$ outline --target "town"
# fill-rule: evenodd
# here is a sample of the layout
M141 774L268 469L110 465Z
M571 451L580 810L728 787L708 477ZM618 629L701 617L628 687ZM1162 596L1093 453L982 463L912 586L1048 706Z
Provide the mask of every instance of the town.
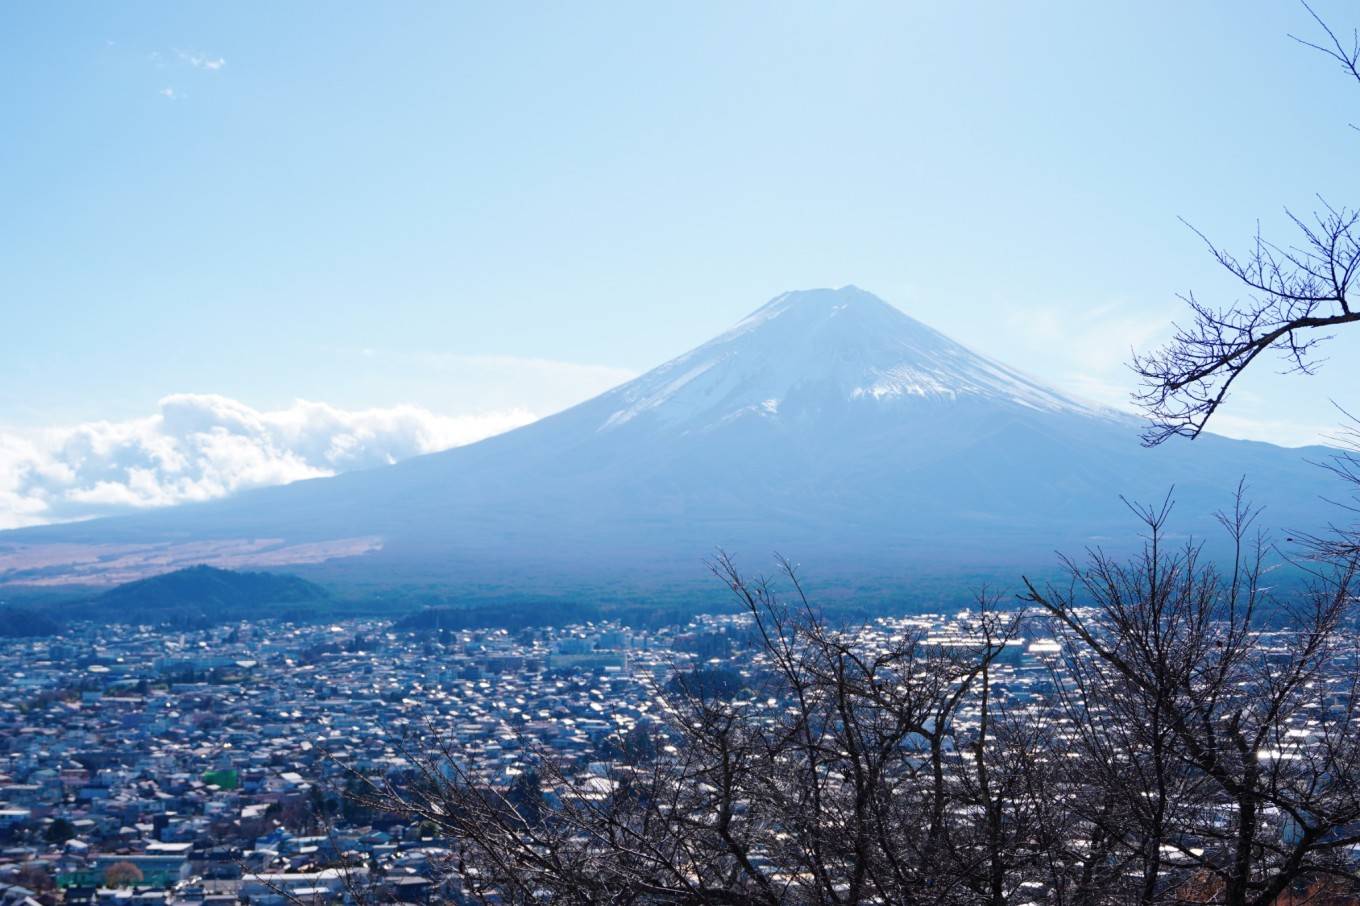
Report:
M350 621L327 626L250 621L188 633L127 626L81 626L52 639L9 639L0 644L0 842L0 903L100 903L149 904L327 902L354 901L357 885L402 902L459 902L463 884L435 827L364 806L360 777L398 777L414 769L411 746L437 740L473 781L506 790L546 751L583 774L604 774L628 734L656 728L661 719L661 692L677 673L695 671L747 676L760 662L744 639L751 620L741 615L704 615L685 625L644 632L609 623L538 629L401 632L385 621ZM1050 639L1013 640L1014 655L999 662L995 687L1017 707L1039 707L1059 646ZM913 631L940 645L959 644L966 613L877 620L860 634L865 645Z

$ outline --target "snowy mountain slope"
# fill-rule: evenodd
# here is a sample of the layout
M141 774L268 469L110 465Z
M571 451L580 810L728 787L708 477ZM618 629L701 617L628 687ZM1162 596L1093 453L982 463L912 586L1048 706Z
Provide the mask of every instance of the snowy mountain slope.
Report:
M1038 410L1099 414L1095 409L1042 385L1008 367L974 353L855 286L840 289L786 293L767 303L730 331L601 397L618 406L601 427L608 430L651 411L669 424L683 425L686 430L705 430L735 418L771 416L839 402L988 398Z
M762 560L774 549L804 560L815 573L855 586L883 576L948 575L1051 564L1053 550L1136 544L1136 528L1119 497L1158 501L1175 484L1183 529L1211 533L1213 510L1230 504L1232 489L1244 475L1267 510L1264 523L1286 530L1320 525L1330 514L1319 498L1331 486L1324 472L1309 462L1326 454L1212 437L1144 450L1135 419L1081 402L969 350L860 289L784 293L711 342L572 409L486 441L379 469L247 493L228 500L115 519L0 534L0 545L107 544L177 546L206 540L275 539L273 566L294 549L310 551L363 538L362 554L310 568L378 581L403 577L480 588L573 593L573 589L632 589L641 594L703 576L702 559L720 545Z

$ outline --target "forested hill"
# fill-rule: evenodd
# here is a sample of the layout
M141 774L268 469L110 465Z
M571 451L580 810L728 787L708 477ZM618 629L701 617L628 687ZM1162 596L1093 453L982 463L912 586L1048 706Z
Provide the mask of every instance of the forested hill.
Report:
M60 625L46 615L29 609L9 606L0 606L0 638L27 638L54 635L60 631Z
M75 607L71 616L102 621L195 624L212 623L235 619L285 615L291 611L307 611L314 605L329 600L329 593L320 586L292 575L263 572L241 572L200 565L117 586Z

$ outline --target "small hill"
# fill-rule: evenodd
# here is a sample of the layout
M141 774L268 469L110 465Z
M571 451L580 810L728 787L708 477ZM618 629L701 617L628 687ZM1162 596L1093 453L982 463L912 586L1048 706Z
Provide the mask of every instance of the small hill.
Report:
M312 613L318 604L329 601L329 593L320 586L292 575L263 572L241 572L200 565L117 586L89 600L74 610L79 617L103 622L170 623L189 626L203 625L244 618L256 619L267 616L288 617Z
M51 636L61 633L61 626L44 614L26 609L6 606L0 608L0 638L21 638Z

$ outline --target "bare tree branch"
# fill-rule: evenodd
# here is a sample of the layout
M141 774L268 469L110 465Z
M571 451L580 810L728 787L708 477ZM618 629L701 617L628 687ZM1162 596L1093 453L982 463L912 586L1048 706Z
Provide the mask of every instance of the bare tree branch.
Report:
M1197 437L1227 398L1238 377L1269 349L1284 359L1286 372L1311 373L1318 364L1313 351L1336 327L1360 321L1360 309L1353 298L1355 278L1360 266L1360 210L1332 205L1320 198L1320 208L1307 218L1285 211L1295 228L1297 238L1284 246L1265 239L1258 228L1251 250L1241 258L1227 251L1190 226L1208 246L1211 256L1245 289L1246 297L1221 308L1200 301L1193 292L1182 296L1192 313L1188 323L1176 326L1173 338L1162 348L1133 358L1132 367L1141 380L1133 399L1149 418L1143 442L1151 447L1174 436ZM1360 33L1354 33L1348 46L1305 1L1303 5L1326 38L1314 42L1290 35L1293 40L1336 61L1360 84Z

